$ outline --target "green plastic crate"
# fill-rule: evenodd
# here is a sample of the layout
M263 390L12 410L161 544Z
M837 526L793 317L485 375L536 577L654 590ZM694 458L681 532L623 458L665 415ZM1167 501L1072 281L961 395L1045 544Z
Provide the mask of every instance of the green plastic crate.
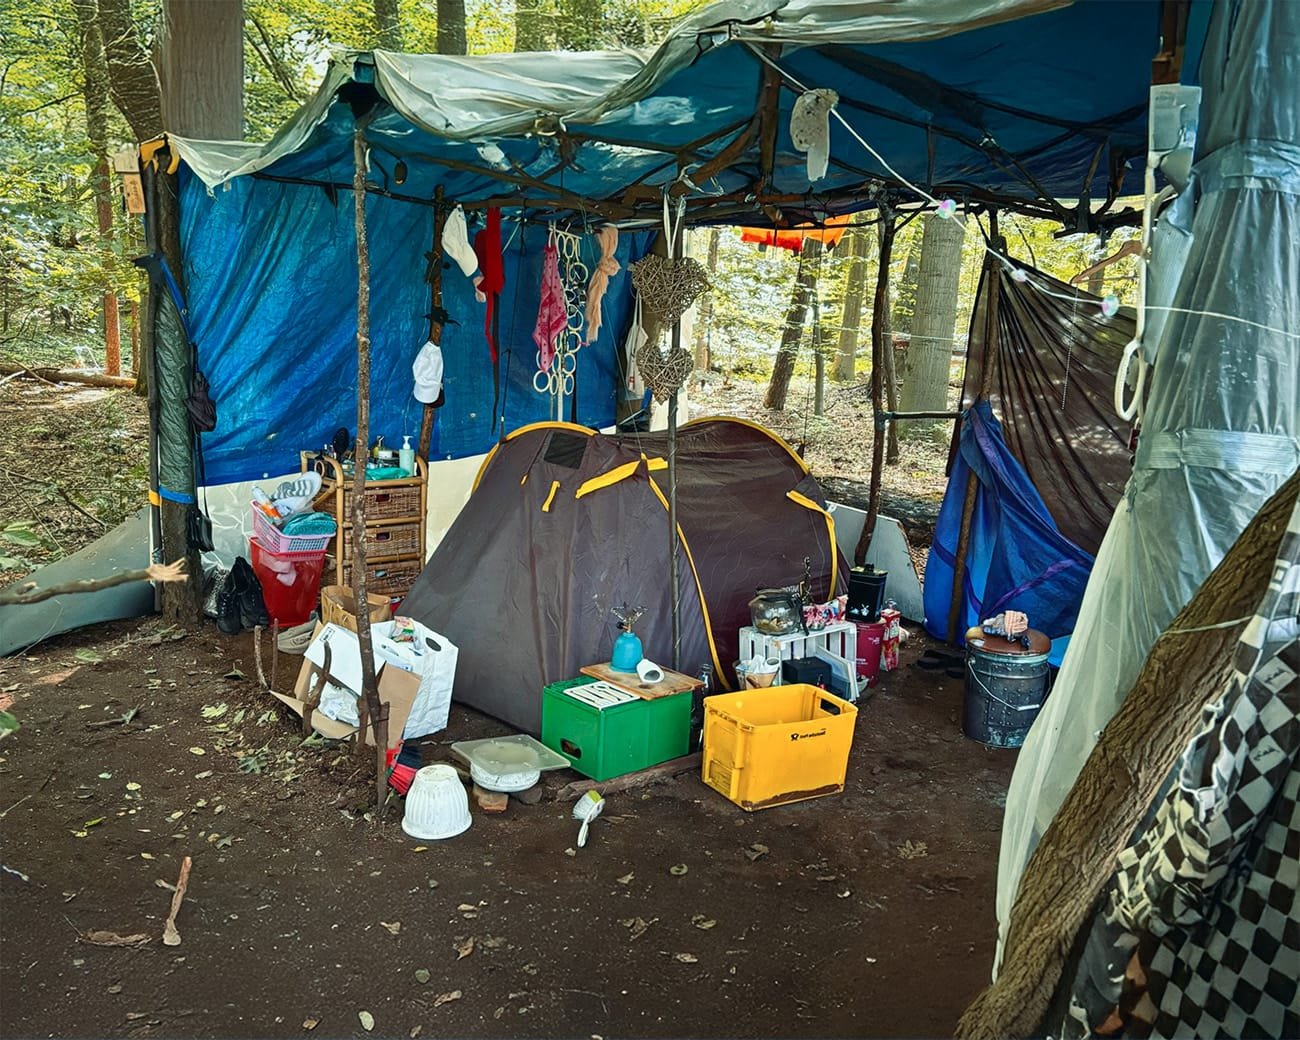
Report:
M691 691L650 700L640 699L600 710L566 696L565 690L597 680L584 676L551 684L542 689L542 743L566 758L575 770L592 779L601 781L646 768L687 754L689 750Z

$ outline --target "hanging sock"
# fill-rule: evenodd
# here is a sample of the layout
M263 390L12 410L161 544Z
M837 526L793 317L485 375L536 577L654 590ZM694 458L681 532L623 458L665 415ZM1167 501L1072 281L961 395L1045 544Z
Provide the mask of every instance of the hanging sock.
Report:
M790 124L791 141L795 148L807 155L807 176L810 182L816 181L825 176L828 167L830 148L829 115L839 99L838 93L829 89L816 89L805 92L794 103Z
M479 294L485 298L486 306L484 333L488 344L493 367L494 400L492 416L495 424L500 397L499 341L497 336L500 295L504 288L504 263L501 241L501 216L499 207L490 207L487 212L486 227L475 236L474 249L482 273L478 285Z
M602 301L607 289L609 280L620 271L621 267L614 255L617 249L618 239L617 229L610 227L603 227L596 237L601 252L601 256L591 276L587 290L586 311L588 322L586 342L590 343L598 337L602 324Z
M544 248L540 306L533 335L533 339L539 352L541 371L548 373L556 353L558 336L565 330L568 322L565 295L558 265L558 252L554 242L548 242Z
M478 271L478 260L469 242L466 218L462 207L457 205L446 218L442 236L443 251L455 261L467 278L473 278Z

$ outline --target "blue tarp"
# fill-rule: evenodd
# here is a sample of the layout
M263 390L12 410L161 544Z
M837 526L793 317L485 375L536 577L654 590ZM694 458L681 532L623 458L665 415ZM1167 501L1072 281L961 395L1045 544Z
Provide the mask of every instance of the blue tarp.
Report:
M203 183L182 167L182 240L190 322L198 350L198 365L208 379L221 421L204 439L207 478L213 485L297 470L299 450L319 449L341 425L356 430L356 277L353 199L349 191L331 197L323 188L239 177L209 197ZM413 399L411 364L427 336L430 295L424 276L433 233L433 209L370 195L366 220L371 254L371 431L396 448L405 433L417 440L423 407ZM462 457L488 450L501 431L492 432L493 369L484 331L484 306L475 300L471 284L454 264L443 271L443 305L457 323L443 329L446 403L437 413L431 459ZM506 289L500 302L500 364L505 430L547 418L551 398L532 389L536 349L531 338L539 300L540 258L548 230L505 221ZM613 423L618 381L615 349L631 318L626 264L644 254L648 234L621 234L618 258L624 270L610 280L599 338L578 352L578 422L599 427ZM595 255L583 259L594 270Z
M934 637L945 640L952 594L956 551L969 472L976 474L977 489L968 545L958 637L963 644L965 630L1007 608L1027 613L1031 626L1053 638L1052 662L1058 665L1073 627L1094 558L1060 534L1041 497L1004 442L1000 426L987 402L978 402L963 417L958 450L937 522L934 540L926 563L924 584L925 628Z

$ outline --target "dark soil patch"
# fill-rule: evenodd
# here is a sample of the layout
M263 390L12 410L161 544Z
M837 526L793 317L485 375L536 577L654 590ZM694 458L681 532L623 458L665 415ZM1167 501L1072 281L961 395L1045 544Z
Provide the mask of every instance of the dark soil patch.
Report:
M929 642L920 636L905 643L902 667L862 706L844 794L746 815L688 774L643 791L611 796L586 848L576 851L572 803L511 804L504 816L477 815L465 835L422 849L399 828L400 808L376 822L356 814L370 790L368 768L344 748L300 748L300 726L248 677L251 638L171 631L155 620L106 626L51 641L27 657L0 660L0 689L12 690L23 729L0 745L0 861L31 879L0 873L3 920L0 971L6 996L0 1036L304 1036L304 1020L320 1020L312 1036L363 1036L358 1012L373 1014L375 1036L581 1036L949 1036L960 1012L987 979L993 949L995 864L1005 790L1015 756L967 741L960 733L961 682L909 666ZM458 707L426 757L449 758L448 742L502 731L495 721ZM158 940L178 866L187 853L195 863L175 949ZM96 928L155 937L139 949L102 948L77 938ZM128 724L90 728L133 707L141 712ZM276 683L287 686L298 659L281 659ZM637 939L625 922L639 917L650 925ZM752 862L744 851L755 842L771 850ZM459 960L456 946L472 936L475 950Z

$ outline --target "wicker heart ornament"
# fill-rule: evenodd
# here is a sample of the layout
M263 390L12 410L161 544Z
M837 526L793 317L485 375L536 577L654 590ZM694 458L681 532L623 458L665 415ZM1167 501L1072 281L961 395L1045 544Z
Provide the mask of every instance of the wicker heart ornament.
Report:
M645 307L667 322L674 322L705 292L711 288L706 269L695 259L688 257L671 259L655 254L649 254L631 265L632 281Z
M684 385L693 369L693 356L684 348L680 347L665 354L652 342L646 342L634 353L635 361L643 381L651 390L655 399L661 403L665 401Z

